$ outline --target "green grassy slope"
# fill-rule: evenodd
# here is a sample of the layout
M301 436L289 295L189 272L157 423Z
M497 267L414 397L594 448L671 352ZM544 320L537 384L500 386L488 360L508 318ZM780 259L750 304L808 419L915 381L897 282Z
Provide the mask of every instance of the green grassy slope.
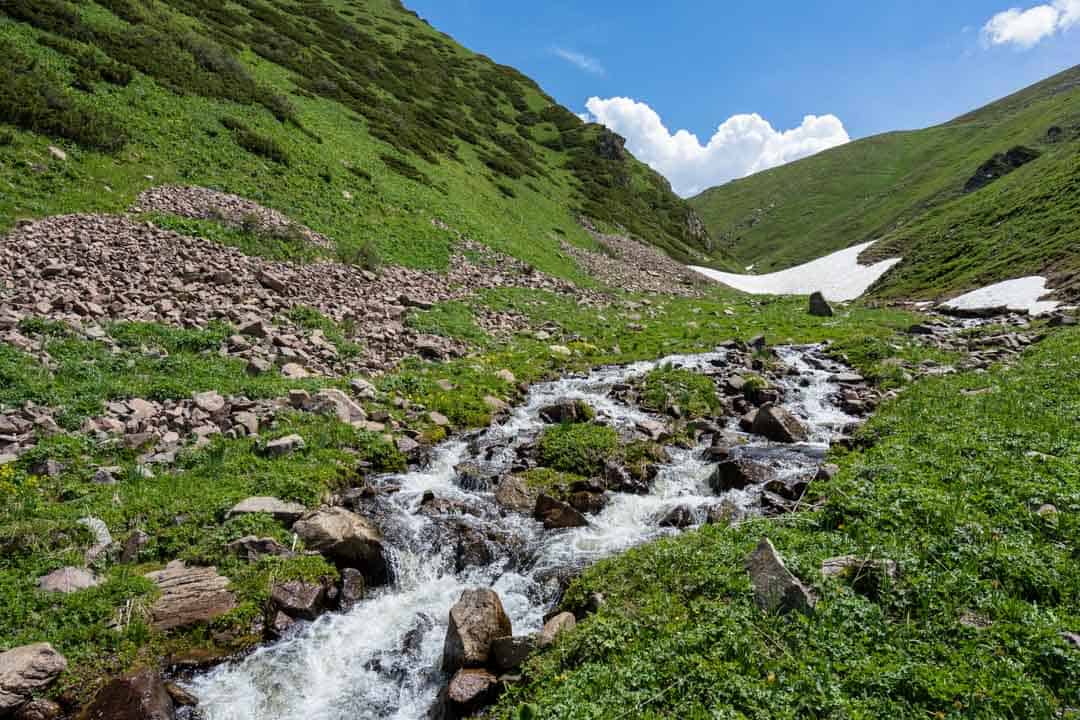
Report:
M1080 65L944 125L917 131L890 133L857 141L803 160L712 189L691 200L717 242L743 265L757 263L756 272L766 272L791 266L861 242L885 238L881 251L911 256L882 282L881 292L927 294L957 290L982 280L999 279L1022 272L1052 269L1070 270L1080 266L1075 206L1077 195L1077 154L1080 150ZM983 163L1019 144L1037 150L1042 156L1014 173L968 195L963 186ZM1061 134L1052 139L1048 130L1061 127ZM1012 244L1005 253L999 252L1004 241Z
M1080 718L1080 653L1063 634L1080 628L1080 522L1079 424L1080 370L1080 334L1074 330L1055 335L1029 351L1017 367L924 380L881 409L865 429L874 446L844 457L836 479L811 485L810 495L829 498L822 508L780 521L755 519L731 528L713 526L638 548L592 567L570 590L566 602L583 608L591 593L603 592L606 604L525 668L526 683L511 691L494 717L511 719L521 702L535 703L538 718L695 718L756 719L832 718L912 720L931 718ZM771 538L791 569L821 594L813 616L776 616L756 609L743 561L764 534ZM821 577L822 560L845 554L897 560L901 576L873 597L856 593L847 582Z
M432 224L435 217L461 232L561 276L581 279L577 268L558 251L560 238L587 247L594 242L575 222L583 214L610 228L620 226L680 258L710 261L709 238L692 229L690 207L672 193L666 181L624 151L620 139L599 126L586 125L520 73L464 49L393 0L242 0L226 3L209 0L0 0L0 231L22 218L69 212L124 210L146 187L170 183L204 185L254 198L335 239L345 258L374 243L384 261L423 267L444 267L452 235ZM47 151L52 143L68 154L66 162Z

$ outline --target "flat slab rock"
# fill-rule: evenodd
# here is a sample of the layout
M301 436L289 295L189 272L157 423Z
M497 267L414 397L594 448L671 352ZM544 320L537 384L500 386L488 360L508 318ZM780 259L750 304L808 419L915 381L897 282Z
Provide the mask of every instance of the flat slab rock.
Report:
M172 561L162 570L149 573L145 576L155 583L162 593L151 609L152 627L157 630L167 630L190 626L209 621L236 608L236 597L228 590L229 580L218 573L215 567L189 567L181 561Z
M283 501L274 497L249 497L234 506L228 513L229 517L236 515L262 513L269 514L280 522L290 525L296 522L307 510L306 506L296 503Z

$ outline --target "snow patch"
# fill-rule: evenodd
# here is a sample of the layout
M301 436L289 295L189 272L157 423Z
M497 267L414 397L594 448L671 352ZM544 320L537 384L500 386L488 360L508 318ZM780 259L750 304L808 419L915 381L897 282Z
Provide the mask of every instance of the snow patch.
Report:
M851 301L863 294L873 283L902 259L898 258L887 259L872 265L863 265L858 262L859 255L874 242L867 242L789 269L763 275L746 275L722 272L703 267L691 267L691 269L717 281L751 294L808 295L819 290L829 301Z
M993 284L941 303L942 307L946 307L959 310L974 310L1003 307L1013 311L1026 311L1032 315L1037 315L1053 312L1061 303L1053 301L1040 301L1040 298L1050 292L1046 278L1039 276L1029 276Z

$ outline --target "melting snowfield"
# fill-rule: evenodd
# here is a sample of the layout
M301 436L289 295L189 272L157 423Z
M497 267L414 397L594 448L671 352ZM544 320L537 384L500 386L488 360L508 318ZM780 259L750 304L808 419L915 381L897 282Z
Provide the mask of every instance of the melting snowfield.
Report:
M997 283L965 294L942 303L942 307L960 310L976 310L1005 307L1009 310L1022 312L1027 310L1032 316L1053 312L1061 303L1053 301L1043 301L1039 299L1049 292L1046 278L1039 276L1030 276Z
M868 242L832 254L804 264L778 272L761 275L746 275L722 272L703 267L690 267L695 271L709 278L750 294L797 295L807 295L820 290L828 300L837 301L853 300L863 294L873 283L902 259L898 258L887 259L872 265L863 265L858 262L859 255L874 243Z

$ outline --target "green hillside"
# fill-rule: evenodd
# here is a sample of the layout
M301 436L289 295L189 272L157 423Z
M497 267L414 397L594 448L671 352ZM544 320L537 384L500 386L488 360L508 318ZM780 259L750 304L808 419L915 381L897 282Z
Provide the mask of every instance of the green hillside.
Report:
M518 71L467 51L393 0L241 0L225 3L208 0L0 0L0 231L22 218L73 212L124 210L147 187L165 184L200 185L251 197L334 239L342 257L371 259L373 249L384 262L431 268L444 267L456 232L521 258L552 274L582 280L581 272L559 250L560 239L590 248L596 243L576 223L583 215L610 229L620 228L659 246L679 259L712 262L710 243L686 204L672 193L667 182L624 151L621 139L599 126L584 124ZM57 144L66 160L48 149Z
M1062 272L1060 284L1068 283L1067 274L1080 268L1080 214L1080 70L1080 65L1006 98L940 126L917 131L889 133L859 141L710 190L691 200L719 245L744 265L755 264L757 273L786 268L864 241L882 240L873 250L874 256L903 255L906 260L880 282L874 292L881 295L935 295L1029 272ZM968 182L982 171L999 172L1009 151L1017 147L1037 158L979 188Z

